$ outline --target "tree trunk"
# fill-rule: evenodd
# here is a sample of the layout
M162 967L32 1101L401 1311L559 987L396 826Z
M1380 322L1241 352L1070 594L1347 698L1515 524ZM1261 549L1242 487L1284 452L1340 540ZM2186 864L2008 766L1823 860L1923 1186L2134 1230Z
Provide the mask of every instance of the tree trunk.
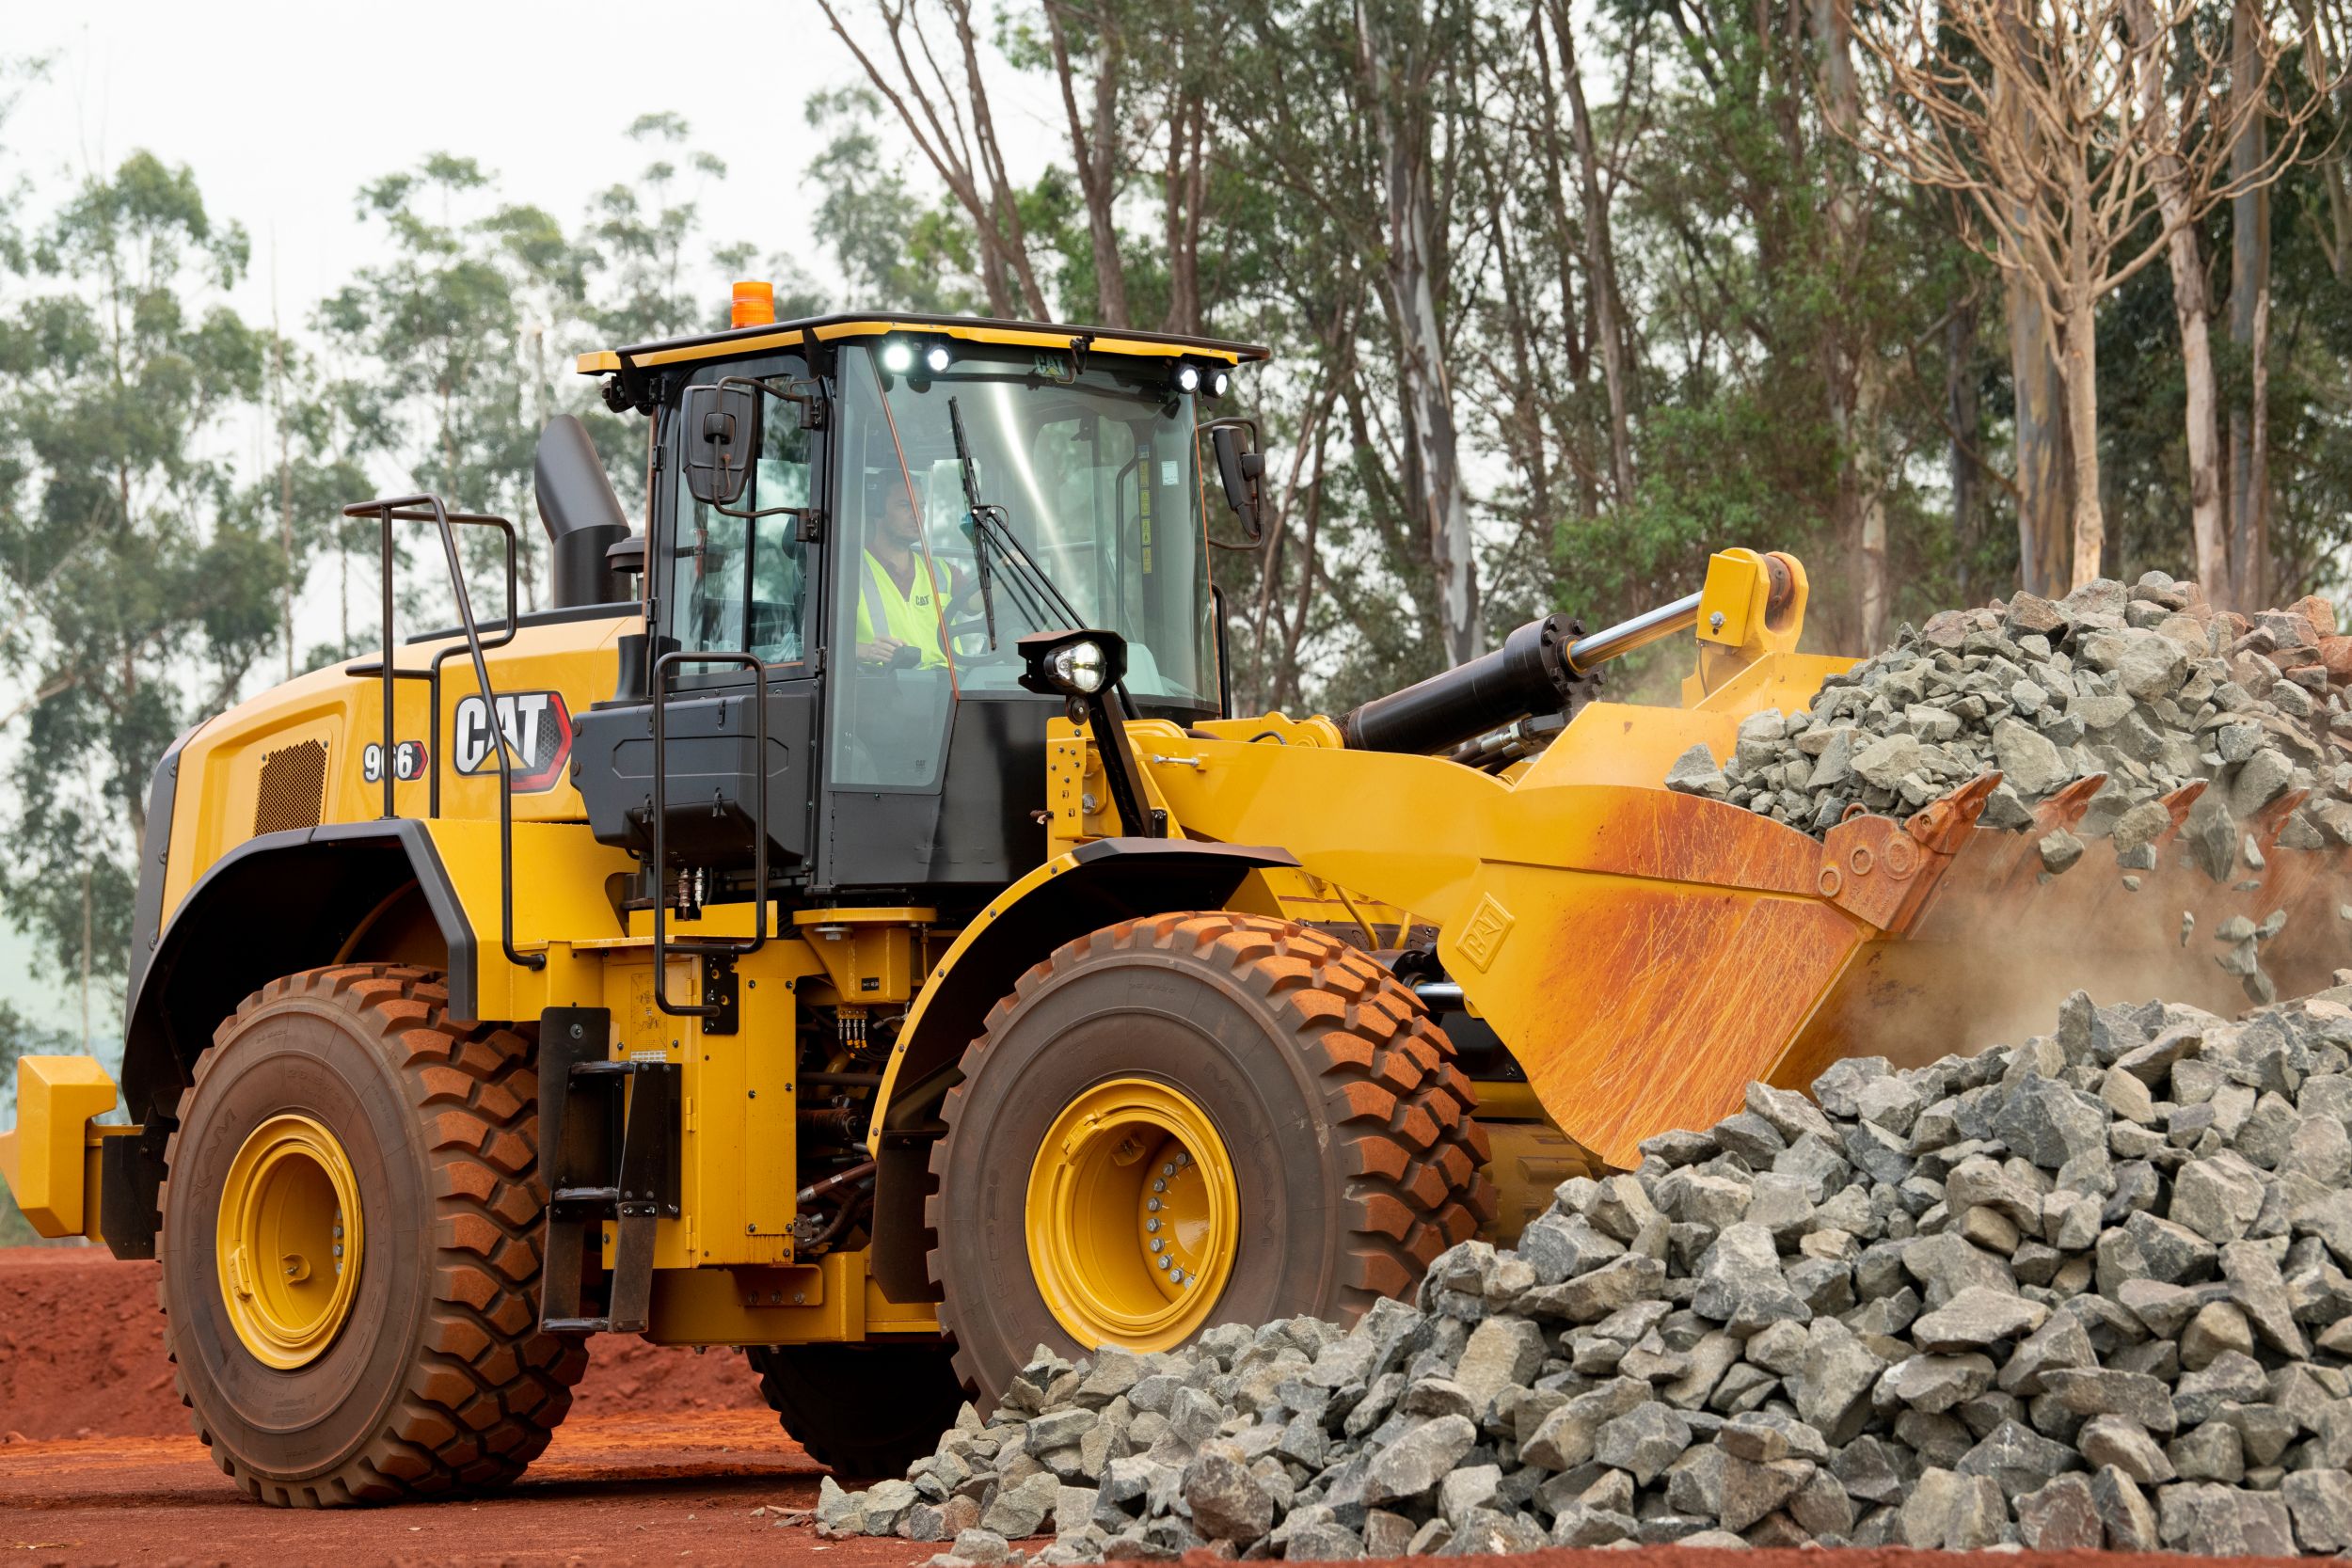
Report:
M2096 382L2095 304L2086 285L2073 292L2063 322L2065 399L2073 467L2074 499L2070 589L2082 587L2102 576L2105 537L2104 513L2101 498Z
M2168 229L2167 253L2177 328L2181 342L2185 395L2185 441L2189 469L2194 573L2209 598L2225 602L2231 591L2220 502L2215 376L2209 340L2210 307L2198 232L2191 220L2187 175L2178 155L2165 148L2171 130L2163 82L2153 70L2144 72L2140 95L2141 119L2153 130L2158 147L2151 164L2160 222ZM2130 0L2126 17L2135 46L2153 54L2158 42L2158 23L2149 0Z
M1972 602L1974 554L1980 541L1984 489L1978 455L1981 448L1981 409L1975 367L1980 310L1973 294L1955 306L1946 323L1946 405L1949 435L1948 479L1952 499L1956 597L1963 606Z
M2232 203L2233 261L2230 323L2232 340L2249 362L2250 382L2247 404L2230 411L2229 434L2232 487L2229 546L2232 570L2232 604L2244 610L2262 607L2269 599L2266 346L2271 261L2267 187L2245 191ZM2267 159L2267 127L2260 109L2245 115L2244 127L2231 150L2232 179L2249 180ZM2265 24L2258 0L2238 0L2233 14L2233 82L2242 81L2254 64L2254 32Z
M1598 179L1597 151L1586 103L1571 20L1562 0L1552 0L1549 12L1561 56L1561 70L1571 114L1571 137L1578 157L1590 297L1595 314L1595 335L1599 341L1609 408L1612 469L1619 507L1630 506L1636 488L1630 437L1631 373L1623 335L1607 202Z
M1390 40L1380 36L1371 5L1360 0L1357 11L1364 87L1375 124L1386 198L1384 284L1397 332L1400 388L1419 485L1408 497L1420 513L1438 597L1438 626L1449 663L1461 664L1486 651L1471 515L1459 469L1459 440L1433 267L1435 203L1425 99L1415 87L1410 64L1391 65Z
M2169 241L2169 261L2172 274L2175 316L2181 341L2185 391L2185 423L2195 575L2210 599L2235 608L2227 537L2221 504L2216 377L2210 344L2210 309L2197 228L2185 223Z
M1073 168L1087 210L1102 325L1121 327L1131 325L1115 212L1119 192L1119 166L1121 149L1117 102L1124 51L1107 7L1093 15L1099 52L1091 87L1091 126L1081 117L1073 65L1061 19L1064 5L1051 0L1044 7L1053 60L1065 111Z
M1858 518L1860 586L1858 594L1863 648L1874 652L1884 645L1891 608L1886 505L1876 436L1885 400L1884 374L1878 356L1867 353L1857 366L1849 464L1851 471Z

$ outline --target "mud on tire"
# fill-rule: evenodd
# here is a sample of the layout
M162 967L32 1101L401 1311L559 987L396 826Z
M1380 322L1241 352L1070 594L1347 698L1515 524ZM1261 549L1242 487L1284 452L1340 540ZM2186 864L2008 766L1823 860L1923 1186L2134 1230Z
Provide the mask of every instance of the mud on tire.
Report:
M1474 1235L1495 1212L1486 1139L1471 1116L1475 1097L1447 1041L1409 990L1373 958L1315 929L1282 919L1214 911L1168 914L1113 925L1064 946L1027 972L992 1011L941 1111L947 1130L933 1148L925 1219L930 1279L943 1291L942 1323L956 1338L955 1370L984 1406L998 1398L1039 1343L1069 1355L1087 1354L1056 1321L1031 1275L1025 1222L1027 1180L1045 1131L1076 1093L1107 1079L1136 1076L1165 1080L1209 1113L1235 1167L1243 1227L1231 1275L1207 1323L1257 1322L1305 1313L1351 1322L1379 1298L1408 1293L1440 1250Z
M161 1201L159 1295L181 1397L219 1466L251 1497L270 1504L314 1507L379 1502L493 1488L512 1481L545 1449L587 1363L582 1344L536 1331L544 1189L537 1168L534 1044L511 1028L450 1021L442 977L425 970L372 963L318 969L271 982L219 1026L180 1102ZM316 1360L290 1371L273 1370L251 1354L226 1315L215 1252L222 1178L246 1134L265 1118L291 1111L316 1119L340 1140L359 1178L364 1228L360 1272L348 1321Z

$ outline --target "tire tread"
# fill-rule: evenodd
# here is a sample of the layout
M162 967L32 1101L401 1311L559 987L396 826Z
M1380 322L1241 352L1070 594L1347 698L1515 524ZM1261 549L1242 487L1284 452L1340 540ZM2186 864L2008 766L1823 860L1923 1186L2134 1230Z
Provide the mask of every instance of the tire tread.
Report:
M536 1169L536 1080L533 1044L512 1028L451 1020L443 979L436 972L391 964L349 964L318 969L271 981L241 1004L199 1057L167 1148L167 1168L176 1161L187 1114L224 1049L250 1015L294 996L327 1003L359 1024L405 1089L426 1152L435 1297L415 1360L380 1431L333 1472L298 1482L278 1481L254 1470L205 1425L170 1325L167 1287L157 1283L177 1392L216 1463L250 1497L284 1507L339 1507L488 1490L512 1482L546 1448L588 1362L582 1341L538 1333L537 1288L545 1188ZM168 1237L159 1235L158 1256L168 1274ZM168 1204L168 1175L158 1206Z
M1335 1133L1334 1166L1345 1174L1346 1235L1338 1269L1336 1316L1350 1323L1383 1297L1406 1294L1445 1247L1470 1239L1497 1210L1498 1194L1486 1172L1489 1146L1473 1115L1476 1095L1454 1061L1451 1044L1410 991L1373 957L1311 927L1278 918L1227 911L1188 911L1133 919L1098 929L1065 945L1021 975L1010 993L997 1001L965 1056L965 1075L1023 1002L1089 958L1139 950L1184 954L1203 960L1258 997L1288 1047L1316 1077ZM938 1239L954 1201L941 1180L949 1164L965 1084L950 1088L940 1112L948 1129L930 1151L931 1190L925 1203L929 1278L943 1294L942 1324L953 1328L955 1299L946 1286ZM982 1393L977 1368L960 1347L955 1365L967 1388Z

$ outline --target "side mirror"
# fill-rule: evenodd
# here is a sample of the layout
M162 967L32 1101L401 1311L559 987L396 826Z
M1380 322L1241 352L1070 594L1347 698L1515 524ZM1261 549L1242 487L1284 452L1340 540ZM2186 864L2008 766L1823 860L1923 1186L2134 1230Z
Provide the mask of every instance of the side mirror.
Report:
M1264 458L1257 449L1259 436L1255 421L1239 416L1216 420L1207 426L1228 505L1239 518L1248 543L1253 546L1263 541L1261 485Z
M683 400L685 463L688 488L694 500L723 508L737 502L745 491L753 457L760 446L758 396L747 382L690 385Z

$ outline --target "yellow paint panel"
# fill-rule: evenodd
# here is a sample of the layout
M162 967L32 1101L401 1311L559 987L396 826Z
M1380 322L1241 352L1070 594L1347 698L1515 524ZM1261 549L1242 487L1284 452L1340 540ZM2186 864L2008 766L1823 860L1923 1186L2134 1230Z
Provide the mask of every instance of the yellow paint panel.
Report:
M701 1268L655 1271L647 1338L659 1343L726 1345L789 1344L862 1339L879 1334L935 1336L939 1331L934 1307L929 1304L898 1304L883 1296L868 1275L866 1250L827 1253L807 1272L816 1276L816 1290L801 1289L802 1302L789 1300L793 1281L801 1277L801 1270ZM770 1299L780 1292L787 1296L781 1304Z
M365 777L366 748L382 745L381 679L349 674L340 662L263 692L204 724L181 752L163 904L167 923L196 881L222 857L254 835L260 773L270 752L315 739L328 748L322 821L341 823L373 820L382 814L382 787ZM641 622L632 615L523 627L510 644L485 653L493 686L501 693L556 691L572 717L611 695L617 674L617 639ZM477 689L469 661L463 654L443 662L437 752L427 761L441 772L441 818L496 822L499 789L495 765L485 774L459 774L453 755L457 705ZM513 809L517 825L581 821L585 808L565 772L544 791L516 793ZM395 685L394 738L435 749L426 681L404 680ZM426 776L394 784L395 809L404 816L425 818L431 802ZM396 669L422 671L449 641L397 647ZM601 924L559 936L608 930L613 926L608 911Z
M57 1239L95 1228L97 1186L88 1180L89 1119L113 1110L118 1101L117 1085L94 1058L73 1055L31 1055L19 1059L16 1089L17 1125L0 1138L0 1171L27 1220L41 1236Z

